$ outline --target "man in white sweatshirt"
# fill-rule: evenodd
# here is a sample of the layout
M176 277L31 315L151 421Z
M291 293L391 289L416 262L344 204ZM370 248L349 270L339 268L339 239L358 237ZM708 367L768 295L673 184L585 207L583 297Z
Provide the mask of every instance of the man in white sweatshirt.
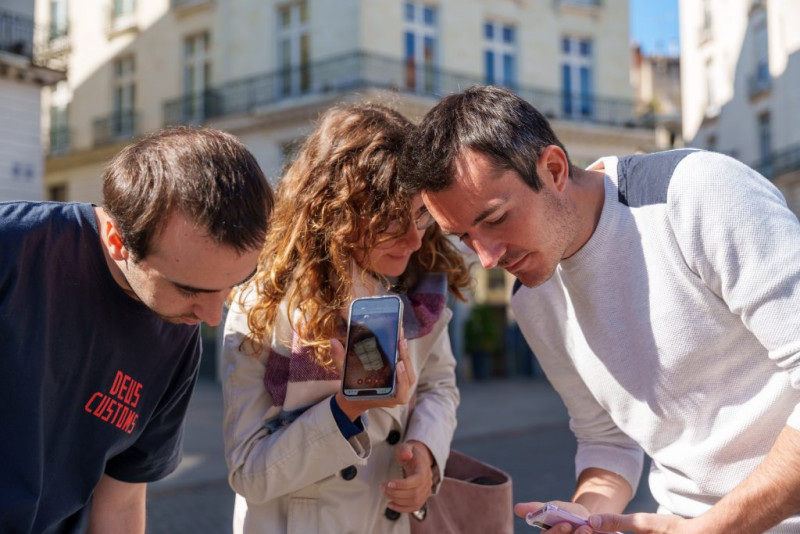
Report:
M421 191L426 206L443 230L460 238L477 253L484 268L501 267L517 277L511 304L525 337L568 408L578 447L576 458L577 488L567 508L588 518L595 531L625 530L640 533L800 532L800 242L800 225L775 186L750 168L724 155L694 150L601 159L586 170L571 166L566 150L538 110L507 90L478 86L444 99L425 116L406 159L405 186L412 192ZM645 452L653 459L649 482L661 514L620 515L635 492ZM541 503L521 503L514 510L522 517ZM553 531L568 533L574 528L562 522ZM574 532L588 534L594 530L585 525Z

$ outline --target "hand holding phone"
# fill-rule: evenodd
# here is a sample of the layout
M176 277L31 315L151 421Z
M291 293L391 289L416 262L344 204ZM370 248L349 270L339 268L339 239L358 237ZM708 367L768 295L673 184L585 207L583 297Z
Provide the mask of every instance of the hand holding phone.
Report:
M543 530L547 530L558 524L565 522L571 524L573 528L577 528L581 526L588 526L587 519L560 508L554 504L547 502L543 507L536 511L528 513L525 519L528 524L539 528ZM593 531L597 534L621 534L619 533L611 533L600 531Z

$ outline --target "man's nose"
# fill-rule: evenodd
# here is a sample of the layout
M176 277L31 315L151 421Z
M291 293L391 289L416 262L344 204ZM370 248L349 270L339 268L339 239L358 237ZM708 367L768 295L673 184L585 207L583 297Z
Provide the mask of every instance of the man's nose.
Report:
M484 240L473 239L469 244L477 254L481 263L484 268L489 269L496 267L504 252L504 247L501 243Z
M227 296L226 292L222 291L220 292L207 295L200 301L196 303L193 312L199 319L211 326L216 326L221 322L223 311L223 306Z

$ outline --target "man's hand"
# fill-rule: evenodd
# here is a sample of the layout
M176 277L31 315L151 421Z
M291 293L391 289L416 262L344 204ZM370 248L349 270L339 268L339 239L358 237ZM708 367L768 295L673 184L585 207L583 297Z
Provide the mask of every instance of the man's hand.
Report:
M618 531L632 532L636 534L690 534L706 532L713 532L697 525L697 519L690 520L674 515L643 513L625 515L611 514L599 514L590 516L589 521L595 530L611 532Z
M574 532L574 534L592 534L592 529L586 526L575 529L570 523L562 522L552 526L553 527L547 531L556 534L569 534ZM548 501L564 510L583 518L589 517L589 510L580 504L570 502L556 501ZM544 506L545 502L529 502L525 503L519 503L514 506L514 512L518 517L525 518L528 513L536 512Z
M433 457L426 445L418 441L411 440L403 444L399 445L396 451L396 458L403 468L406 478L391 480L382 486L386 495L390 500L388 507L399 512L412 512L421 508L426 502L432 491L432 471Z

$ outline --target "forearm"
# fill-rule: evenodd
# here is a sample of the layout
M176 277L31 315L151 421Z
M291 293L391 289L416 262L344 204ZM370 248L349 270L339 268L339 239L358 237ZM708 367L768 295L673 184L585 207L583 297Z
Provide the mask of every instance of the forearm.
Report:
M598 468L590 468L581 472L578 480L577 489L571 501L581 504L591 513L621 513L625 508L632 497L632 489L624 478L612 472Z
M134 484L118 481L104 474L94 493L89 525L87 533L92 534L118 533L123 534L144 534L145 530L146 502L146 484Z
M734 533L763 532L800 510L800 449L800 431L785 426L770 452L758 468L707 512L695 520L704 532Z

